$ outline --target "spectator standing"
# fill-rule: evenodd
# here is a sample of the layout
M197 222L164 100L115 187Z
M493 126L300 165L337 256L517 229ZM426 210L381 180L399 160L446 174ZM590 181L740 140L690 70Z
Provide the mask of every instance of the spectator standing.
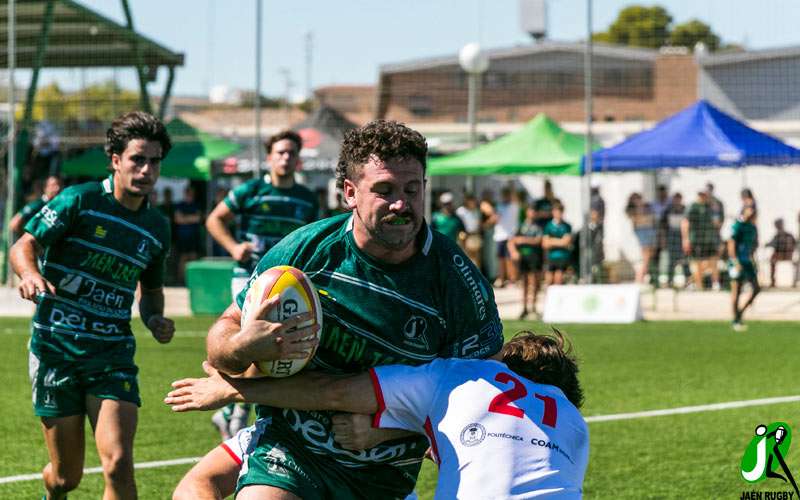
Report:
M714 217L710 203L708 191L702 190L698 192L696 201L691 205L681 225L682 244L685 255L689 257L692 267L695 287L699 290L703 290L703 278L706 271L710 271L712 276L712 287L716 290L720 289L719 278L719 271L717 265L717 248L718 232L714 222Z
M176 245L178 257L177 279L180 284L185 284L185 267L188 262L195 260L199 257L200 229L200 224L202 217L201 211L195 200L195 192L193 187L190 185L185 188L183 200L175 206L174 218L175 222Z
M757 204L751 189L747 188L743 188L740 194L742 204L742 208L739 213L743 213L745 207L749 207L753 209L757 214Z
M681 193L674 193L671 199L671 202L665 214L664 218L666 222L666 246L668 254L668 267L667 271L668 285L672 287L675 282L675 270L677 266L681 267L681 274L683 281L679 282L684 284L686 277L689 277L688 266L682 250L681 227L682 222L685 217L686 208L683 203Z
M590 208L589 235L589 244L591 251L591 270L594 282L601 283L605 281L605 274L603 270L604 254L604 229L603 218L598 208Z
M518 265L519 274L522 282L522 301L523 309L519 319L524 319L530 314L536 315L536 301L540 286L544 258L542 246L543 231L541 227L535 223L535 210L532 205L527 205L525 213L525 218L521 224L515 236L509 239L509 254L513 262ZM527 309L529 292L531 296L531 308Z
M465 231L463 223L460 218L456 215L453 205L453 194L449 192L441 193L439 200L440 204L440 209L432 215L432 228L441 233L460 245L465 237Z
M715 242L717 249L717 259L724 258L726 250L726 243L722 240L720 232L725 219L724 206L721 200L714 195L714 185L710 182L705 185L709 198L709 203L712 213L712 220L715 230ZM719 291L719 279L712 281L712 288ZM714 264L716 269L717 263ZM718 270L715 270L718 275Z
M481 266L481 251L483 244L481 233L481 214L476 197L471 193L466 193L464 197L464 201L463 205L457 208L455 213L460 218L467 236L464 241L464 248L465 252L479 270Z
M63 186L63 182L59 176L51 175L46 180L43 194L27 204L16 214L11 219L9 225L15 236L20 236L26 223L31 219L51 200L59 194Z
M774 222L776 233L772 240L765 246L774 250L770 258L770 285L773 289L776 285L775 275L777 263L781 261L792 261L794 252L796 245L796 240L792 234L785 230L783 218L777 218Z
M546 280L548 285L553 284L562 284L564 273L568 268L570 260L572 241L572 228L570 224L563 220L563 207L559 202L552 204L552 219L548 222L543 231L543 248L546 252Z
M551 182L548 180L544 180L544 197L537 199L534 203L534 207L536 211L535 222L543 228L549 223L552 218L552 208L555 203L561 203L555 196L553 191ZM604 209L604 202L603 204L603 211Z
M494 243L494 229L498 219L494 204L492 191L486 190L482 194L479 206L481 217L482 243L483 241L482 252L481 271L484 276L490 283L493 282L497 274L497 258Z
M173 286L177 284L178 265L177 264L178 260L176 239L175 212L175 206L173 198L173 190L169 187L165 187L162 193L162 202L156 207L168 221L170 228L170 248L172 249L166 257L165 276L165 284L169 286Z
M494 235L498 265L498 275L494 285L497 287L503 287L509 282L515 281L515 270L513 264L509 258L508 249L508 240L515 235L519 226L519 205L516 200L516 196L514 191L510 187L502 188L501 195L501 202L497 208L498 221L495 226Z
M594 210L597 212L599 219L601 225L604 221L605 211L605 202L599 191L599 186L595 184L591 186L590 193L590 210Z
M626 208L626 214L630 218L633 228L635 234L640 246L642 259L641 266L636 270L636 283L644 283L656 241L656 232L655 215L650 204L645 202L641 194L637 193L630 194Z

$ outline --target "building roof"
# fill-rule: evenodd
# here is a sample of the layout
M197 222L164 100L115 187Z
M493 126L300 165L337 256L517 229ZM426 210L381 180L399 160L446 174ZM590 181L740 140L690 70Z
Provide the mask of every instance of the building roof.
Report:
M508 48L488 49L484 53L492 60L555 52L566 52L583 53L585 48L584 43L574 42L545 42L529 45L522 45ZM622 46L594 42L593 47L593 55L640 61L655 61L660 51L653 49ZM415 71L430 69L446 66L459 65L458 54L445 56L417 59L409 61L382 65L380 69L381 74Z
M733 64L766 61L779 59L794 58L800 57L800 46L791 46L787 47L745 51L708 53L697 58L699 64L704 67L709 67Z
M60 68L79 67L112 67L135 66L137 62L135 42L139 43L142 61L147 67L180 66L184 64L184 55L170 50L148 38L133 32L123 25L89 9L73 0L55 0L47 47L42 67ZM47 4L49 0L16 0L16 67L31 69L34 65ZM8 37L8 0L0 0L0 67L8 67L6 44Z

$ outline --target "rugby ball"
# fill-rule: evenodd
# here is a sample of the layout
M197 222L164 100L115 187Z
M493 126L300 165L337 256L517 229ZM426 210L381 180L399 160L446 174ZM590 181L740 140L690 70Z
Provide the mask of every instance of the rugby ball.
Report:
M298 326L302 328L316 324L321 326L316 335L320 335L322 323L322 309L317 291L309 278L300 270L290 266L276 266L263 272L251 282L243 303L241 325L243 327L256 318L256 312L259 305L277 295L279 299L277 306L270 310L265 319L271 322L282 322L295 315L312 311L314 318ZM305 367L316 352L312 351L307 358L300 359L274 360L257 362L258 369L266 376L279 378L293 375Z

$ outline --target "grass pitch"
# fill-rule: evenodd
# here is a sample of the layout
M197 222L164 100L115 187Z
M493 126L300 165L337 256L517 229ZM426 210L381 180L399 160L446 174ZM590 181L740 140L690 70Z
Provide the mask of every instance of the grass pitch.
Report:
M581 379L586 397L583 415L592 416L800 394L797 384L800 323L752 322L747 333L734 333L726 322L654 322L627 326L559 325L572 339L581 362ZM783 420L795 430L800 422L800 402L736 409L605 422L590 423L590 461L585 484L586 498L740 498L744 491L791 491L791 486L774 478L752 486L740 478L739 462L757 424ZM173 379L201 375L205 332L213 318L178 318L178 333L170 345L160 345L146 335L143 328L136 322L142 400L136 443L136 462L143 462L200 456L219 443L206 413L174 415L161 401ZM48 460L37 420L32 414L27 368L28 319L1 318L0 378L4 403L0 408L0 431L4 444L0 459L0 477L38 472ZM166 499L190 464L136 471L141 499ZM0 484L0 498L38 498L44 492L40 480ZM69 499L94 499L102 497L102 475L85 475L79 489ZM426 461L417 489L421 499L431 498L435 484L435 467ZM785 459L793 475L800 479L800 444L795 444ZM87 427L86 467L100 465ZM544 329L540 323L505 322L507 335L523 328Z

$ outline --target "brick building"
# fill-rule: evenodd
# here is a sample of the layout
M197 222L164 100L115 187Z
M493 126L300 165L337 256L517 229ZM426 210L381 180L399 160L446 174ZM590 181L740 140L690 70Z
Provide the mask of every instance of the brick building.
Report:
M375 102L375 87L372 85L330 85L317 88L314 92L315 98L317 102L320 106L328 106L340 112L349 120L357 124L363 124L374 118Z

